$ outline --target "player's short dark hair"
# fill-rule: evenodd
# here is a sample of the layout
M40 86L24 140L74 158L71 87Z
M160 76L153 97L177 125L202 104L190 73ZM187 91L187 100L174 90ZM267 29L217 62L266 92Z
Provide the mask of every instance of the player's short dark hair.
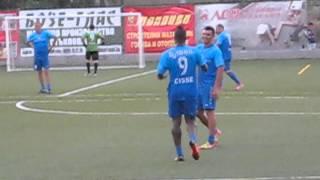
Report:
M96 27L92 24L90 24L89 29L92 30Z
M203 30L210 31L211 31L214 36L215 32L215 29L211 26L207 26L203 28L205 29Z
M223 29L224 29L224 26L222 24L218 24L217 27L219 27Z
M187 38L185 28L184 30L183 26L177 26L176 30L174 34L174 38L176 43L180 44L185 43L185 42Z

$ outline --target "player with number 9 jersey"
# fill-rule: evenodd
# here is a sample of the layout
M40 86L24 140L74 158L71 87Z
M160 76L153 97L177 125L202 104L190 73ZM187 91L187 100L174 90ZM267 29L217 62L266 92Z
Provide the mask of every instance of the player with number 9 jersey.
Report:
M157 68L158 74L163 74L169 70L170 78L168 85L169 113L170 117L174 118L183 114L193 116L195 116L196 112L197 83L196 80L197 66L204 65L206 64L200 53L196 48L185 45L181 45L169 49L162 54L160 61ZM191 101L190 103L186 103L188 107L182 107L173 105L179 102L183 101Z

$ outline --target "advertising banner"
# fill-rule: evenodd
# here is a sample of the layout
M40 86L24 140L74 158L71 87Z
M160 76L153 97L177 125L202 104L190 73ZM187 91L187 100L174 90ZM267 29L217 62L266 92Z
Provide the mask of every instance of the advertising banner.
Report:
M0 60L5 60L7 55L7 52L5 42L6 44L5 27L4 18L7 16L17 16L18 14L19 13L15 10L10 10L8 11L0 11ZM9 24L9 29L11 41L10 40L10 45L14 50L13 55L17 53L19 37L18 27L15 26L11 24Z
M124 8L124 12L140 12L143 16L142 20L143 30L144 48L145 52L161 52L166 49L170 47L174 46L174 31L178 25L182 25L186 29L187 33L187 44L195 44L195 35L194 30L195 24L194 9L194 5L183 5L179 6L172 6L150 7L128 7ZM138 43L137 30L136 19L132 18L125 18L125 52L129 53L133 53L137 52Z
M224 25L226 31L232 34L232 39L233 47L248 48L258 48L273 47L278 49L285 48L289 46L301 43L300 41L303 41L302 32L306 22L306 2L303 0L298 0L294 1L278 1L280 2L273 1L259 2L245 3L219 4L199 5L195 7L196 19L196 37L199 42L201 38L201 29L208 25L215 27L218 23Z
M38 21L43 24L43 28L51 32L58 37L58 47L54 48L52 53L49 55L58 56L62 56L85 55L85 49L82 45L81 38L91 24L95 25L95 31L101 33L106 39L105 44L98 47L101 55L112 54L122 54L122 25L120 16L107 16L105 15L120 14L122 10L118 7L113 7L111 8L94 8L72 9L63 9L41 10L32 10L20 11L20 16L25 16L29 18L25 19L20 19L20 29L22 38L26 41L34 30L34 23ZM21 49L21 56L26 57L33 56L33 49L24 45ZM91 15L95 17L73 17L79 15L77 16L86 15Z

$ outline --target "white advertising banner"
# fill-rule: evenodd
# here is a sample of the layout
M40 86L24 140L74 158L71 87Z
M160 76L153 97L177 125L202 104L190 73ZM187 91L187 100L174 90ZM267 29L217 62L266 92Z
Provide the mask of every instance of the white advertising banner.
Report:
M198 5L195 7L196 19L196 35L197 41L201 41L201 29L206 26L209 25L214 27L219 24L224 25L226 31L231 33L233 46L243 48L251 48L266 47L285 48L287 43L299 41L299 34L302 30L306 22L306 4L304 0L298 0L294 1L282 1L278 2L272 1L260 2L256 2L244 4L235 3L227 4L220 4Z
M81 38L91 24L95 25L95 30L103 35L106 39L106 44L99 46L100 53L101 55L114 54L122 54L122 25L120 16L108 16L106 15L121 14L121 7L113 7L111 8L92 8L70 9L61 9L39 10L32 10L20 11L20 16L29 18L25 19L21 19L19 22L19 26L22 38L26 40L34 30L34 23L38 21L43 24L43 28L51 32L58 37L58 47L54 48L52 53L49 55L56 56L62 56L85 55L85 49L82 45ZM26 57L33 56L33 51L29 48L22 45L21 52L21 57ZM74 17L77 16L83 16L85 15L89 15L92 17Z

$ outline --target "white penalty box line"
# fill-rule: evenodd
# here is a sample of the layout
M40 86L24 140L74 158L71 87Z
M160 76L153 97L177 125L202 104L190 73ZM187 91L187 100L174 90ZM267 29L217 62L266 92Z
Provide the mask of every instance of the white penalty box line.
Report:
M107 81L89 86L82 88L73 90L56 96L57 97L65 97L82 92L90 90L96 88L112 84L122 81L130 79L136 78L147 75L152 74L156 72L156 70L152 70L148 71L126 76L119 78ZM23 103L30 102L26 100L27 101L20 101L16 103L16 107L21 110L25 111L38 112L46 113L63 114L83 115L93 115L91 114L98 115L95 113L90 113L74 112L62 111L50 110L46 110L34 108L29 108L23 105L25 104ZM111 113L101 113L104 115L108 115ZM10 102L5 102L8 103L12 103Z
M152 71L148 71L141 73L135 74L127 76L126 76L112 80L111 80L96 84L82 88L74 90L58 95L56 96L59 97L65 97L82 92L96 88L103 86L113 84L122 81L139 77L154 73L157 72L154 70L150 70Z

